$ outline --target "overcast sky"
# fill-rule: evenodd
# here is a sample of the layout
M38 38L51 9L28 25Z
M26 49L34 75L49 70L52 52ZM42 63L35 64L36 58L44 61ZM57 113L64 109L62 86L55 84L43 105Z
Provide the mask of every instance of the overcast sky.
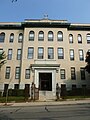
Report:
M44 18L44 14L48 14L48 18L50 19L54 19L67 20L72 23L90 23L90 0L17 0L17 2L10 2L13 0L0 0L0 22L23 22L25 18L26 19L40 19Z

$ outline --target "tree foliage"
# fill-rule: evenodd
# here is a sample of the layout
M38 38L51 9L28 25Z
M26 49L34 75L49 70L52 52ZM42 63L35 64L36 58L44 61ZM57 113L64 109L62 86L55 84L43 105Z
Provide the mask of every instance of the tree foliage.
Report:
M2 66L2 64L3 66L6 62L5 58L6 60L6 55L4 51L1 53L0 54L0 69Z
M86 55L86 59L85 62L87 62L87 66L86 64L85 68L88 73L90 73L90 51L88 51Z

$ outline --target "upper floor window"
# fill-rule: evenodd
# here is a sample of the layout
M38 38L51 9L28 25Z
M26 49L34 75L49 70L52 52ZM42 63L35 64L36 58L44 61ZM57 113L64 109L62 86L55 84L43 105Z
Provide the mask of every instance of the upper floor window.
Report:
M48 50L48 59L54 59L54 49L51 47L49 47Z
M5 79L9 79L10 77L10 70L11 68L10 67L6 67L6 70Z
M28 59L33 59L34 53L34 48L33 47L29 47L28 50Z
M34 31L30 31L29 34L29 39L30 41L34 41L35 34Z
M13 42L14 40L14 34L12 33L11 32L9 42Z
M0 42L4 42L5 38L5 33L0 33Z
M65 79L65 69L61 69L60 71L61 77L61 79Z
M83 50L80 49L79 52L79 60L82 61L84 60L84 57Z
M20 79L20 67L16 67L15 75L15 79Z
M74 50L72 49L70 49L70 60L74 60Z
M48 41L53 41L53 38L54 36L52 31L49 31L48 34Z
M85 80L85 68L80 68L81 78L81 80Z
M82 37L79 33L77 39L78 39L78 43L82 43Z
M64 52L63 48L58 48L58 59L64 59Z
M23 39L23 34L21 32L18 37L18 42L21 43L22 43Z
M69 36L69 43L73 43L73 35L71 33Z
M90 43L90 34L87 34L86 38L87 36L87 43Z
M58 41L63 41L63 33L60 31L58 31L57 37Z
M38 35L38 39L39 41L43 41L44 39L44 32L42 31L40 31Z
M25 79L30 79L30 69L26 69L25 72Z
M39 47L38 50L38 59L43 59L44 55L44 51L43 47Z
M71 67L71 80L75 80L76 78L75 67Z
M12 59L12 49L8 49L8 54L7 59L10 60Z
M21 49L18 49L17 52L17 60L21 60Z

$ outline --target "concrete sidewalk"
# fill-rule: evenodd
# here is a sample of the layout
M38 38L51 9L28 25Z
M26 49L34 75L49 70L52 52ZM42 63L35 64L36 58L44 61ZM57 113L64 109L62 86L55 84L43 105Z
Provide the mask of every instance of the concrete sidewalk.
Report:
M72 100L68 99L70 100L62 101L47 101L43 102L39 101L34 102L30 102L16 103L7 103L7 105L4 104L6 103L0 103L0 106L14 106L12 107L17 106L42 106L49 105L47 106L60 105L70 105L83 104L90 104L90 97L89 99L77 100L72 99L74 100Z

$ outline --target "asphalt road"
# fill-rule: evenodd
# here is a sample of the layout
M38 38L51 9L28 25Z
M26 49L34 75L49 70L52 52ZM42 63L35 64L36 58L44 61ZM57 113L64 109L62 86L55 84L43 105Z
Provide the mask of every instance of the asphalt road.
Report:
M11 107L13 106L0 107L0 120L90 120L90 104L85 104L83 105L67 105L51 106L36 106L30 107L32 106L24 107Z

